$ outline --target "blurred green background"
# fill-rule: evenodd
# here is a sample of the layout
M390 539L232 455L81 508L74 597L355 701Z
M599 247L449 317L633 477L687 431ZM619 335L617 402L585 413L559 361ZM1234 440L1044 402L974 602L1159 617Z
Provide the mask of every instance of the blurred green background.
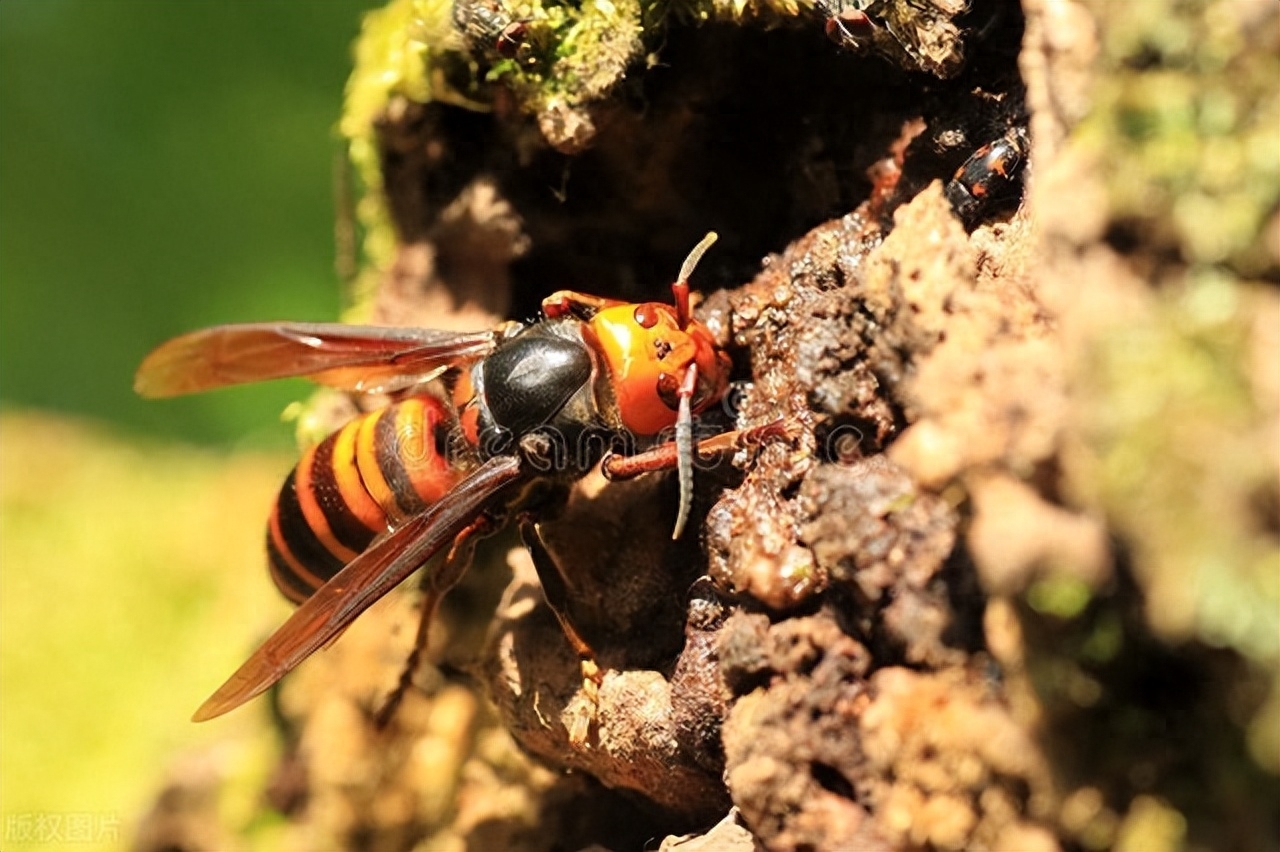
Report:
M0 850L125 847L142 812L173 772L189 774L192 761L231 777L265 766L262 703L207 726L191 725L188 714L287 611L266 579L261 546L268 505L293 459L291 428L279 422L280 409L303 393L301 384L235 389L179 401L145 402L131 394L132 372L147 349L178 332L224 321L336 319L341 289L334 270L335 166L342 154L335 133L353 40L369 0L144 2L115 0L3 0L0 4ZM223 794L219 809L252 811Z
M33 406L103 418L135 430L208 442L229 443L262 426L269 402L289 399L289 388L240 391L158 405L133 398L129 388L132 371L149 347L178 332L221 321L336 318L339 292L333 263L334 175L340 152L335 132L351 47L368 0L216 2L128 2L96 0L5 0L0 9L0 397L6 406Z

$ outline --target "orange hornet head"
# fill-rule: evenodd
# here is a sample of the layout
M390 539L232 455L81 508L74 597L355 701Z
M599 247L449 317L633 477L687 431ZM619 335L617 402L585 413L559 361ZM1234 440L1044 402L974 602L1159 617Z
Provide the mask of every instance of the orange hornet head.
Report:
M653 436L676 424L681 384L690 366L697 364L696 384L690 403L693 413L698 413L720 400L727 389L732 366L727 354L718 348L710 331L704 324L692 319L682 321L678 308L662 303L621 304L601 310L587 324L588 334L594 336L610 377L623 426L638 436Z
M718 348L709 329L691 316L688 280L705 251L716 241L717 235L712 231L689 253L672 288L675 304L649 303L616 305L599 311L586 325L586 334L595 338L595 349L604 356L623 426L638 436L653 436L674 425L681 456L687 462L691 455L691 417L720 399L726 391L732 366L727 354ZM687 486L688 471L681 476Z

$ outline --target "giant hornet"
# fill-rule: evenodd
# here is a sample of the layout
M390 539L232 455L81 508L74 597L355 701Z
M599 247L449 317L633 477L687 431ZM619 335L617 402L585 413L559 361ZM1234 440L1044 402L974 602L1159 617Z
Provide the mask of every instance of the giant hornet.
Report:
M361 613L435 555L448 549L443 561L429 573L417 646L379 718L384 722L410 682L433 610L466 569L474 539L494 531L513 513L532 555L548 602L582 662L585 686L601 681L591 649L566 617L566 583L539 536L537 517L563 499L566 486L599 465L615 479L675 468L680 480L680 504L672 538L680 537L690 509L694 454L730 451L778 434L776 424L693 441L693 416L719 401L728 389L731 364L707 327L691 316L688 278L716 235L710 234L689 254L673 287L674 303L633 304L565 290L544 299L542 319L477 333L288 322L224 325L189 333L166 342L143 359L134 386L145 397L167 397L241 383L298 376L351 392L390 394L391 404L355 418L305 453L282 487L268 524L267 551L272 580L299 608L195 713L196 722L222 715L268 689L315 651L332 641ZM629 442L634 455L613 452Z

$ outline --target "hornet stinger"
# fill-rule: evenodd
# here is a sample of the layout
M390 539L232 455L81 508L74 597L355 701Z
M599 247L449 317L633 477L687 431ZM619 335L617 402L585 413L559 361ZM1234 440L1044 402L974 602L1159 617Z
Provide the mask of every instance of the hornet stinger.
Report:
M167 397L248 382L299 376L351 392L387 395L390 404L357 417L307 451L285 481L269 520L266 545L270 572L278 589L300 607L196 712L196 722L217 717L256 697L343 631L360 614L439 552L446 554L429 572L417 644L394 691L378 715L384 725L411 682L434 609L468 567L475 540L515 517L536 565L546 598L581 661L585 687L592 696L602 677L591 650L567 617L567 583L543 542L537 519L563 503L570 485L599 464L612 479L676 468L681 488L673 539L681 536L690 510L694 453L728 452L781 433L779 423L693 441L693 415L720 401L728 386L731 364L707 327L691 316L688 278L716 235L710 234L689 254L673 287L674 304L624 302L563 290L544 300L541 320L470 334L423 329L275 322L216 326L171 339L147 355L137 372L134 389L145 397ZM674 429L674 442L660 440Z

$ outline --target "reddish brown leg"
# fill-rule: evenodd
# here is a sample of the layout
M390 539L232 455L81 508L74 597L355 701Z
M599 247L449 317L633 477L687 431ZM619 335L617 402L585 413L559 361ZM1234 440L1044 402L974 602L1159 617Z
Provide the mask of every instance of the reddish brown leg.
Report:
M563 574L555 560L546 547L536 523L530 517L523 517L520 522L520 531L523 543L532 557L546 601L556 617L568 641L583 663L584 678L592 681L598 685L600 678L598 665L594 661L594 651L573 624L568 615L569 590Z
M427 576L423 604L413 648L406 660L397 684L375 715L374 720L377 729L384 729L390 721L413 681L427 646L429 629L440 603L449 590L454 587L469 568L477 541L495 531L498 525L489 515L481 515L459 533L439 568Z
M673 469L678 466L679 456L676 444L669 442L639 454L628 456L607 455L602 463L602 471L610 480L626 480L646 473ZM787 420L781 419L761 426L727 432L699 441L695 446L695 452L701 456L730 452L761 444L769 440L790 437L791 425Z
M594 651L574 625L568 615L569 589L562 571L545 545L535 522L526 515L520 522L520 533L524 544L531 556L542 587L544 598L555 616L563 632L579 659L586 713L573 721L569 731L570 742L579 747L586 743L594 717L600 685L603 681L603 673L596 661Z
M556 318L570 315L587 318L606 308L626 304L622 301L563 289L554 293L543 300L542 309L545 316L549 318Z

